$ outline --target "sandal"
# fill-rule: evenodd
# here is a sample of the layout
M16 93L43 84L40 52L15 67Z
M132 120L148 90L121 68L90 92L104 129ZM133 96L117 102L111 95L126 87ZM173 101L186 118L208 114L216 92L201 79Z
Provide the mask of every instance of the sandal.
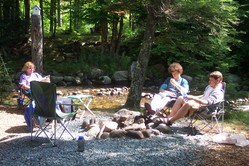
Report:
M166 124L167 126L171 126L172 124L168 118L167 117L165 118L157 118L154 120L153 121L155 125L156 126L157 126L162 123Z

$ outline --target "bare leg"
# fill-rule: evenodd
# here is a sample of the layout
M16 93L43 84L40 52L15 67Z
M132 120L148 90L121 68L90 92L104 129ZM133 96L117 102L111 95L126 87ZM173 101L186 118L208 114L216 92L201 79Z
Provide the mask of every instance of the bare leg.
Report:
M181 108L177 111L176 112L172 117L169 117L169 121L172 123L177 120L184 117L186 115L187 115L188 112L191 107L191 105L187 102L183 104Z
M174 105L173 106L169 116L167 117L169 118L173 117L178 111L182 106L184 103L183 97L179 96L181 97L178 97Z

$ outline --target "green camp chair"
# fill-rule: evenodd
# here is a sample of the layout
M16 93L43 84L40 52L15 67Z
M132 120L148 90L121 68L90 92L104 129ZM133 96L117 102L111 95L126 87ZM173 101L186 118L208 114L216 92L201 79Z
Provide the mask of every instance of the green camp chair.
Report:
M35 103L35 108L33 114L34 118L37 122L39 127L39 130L35 133L34 138L35 138L39 137L43 132L45 135L49 140L52 144L54 146L56 146L57 126L57 122L60 124L59 128L63 128L63 130L59 138L60 140L60 138L64 132L65 131L66 131L70 134L73 139L75 139L67 127L68 123L75 117L76 113L77 112L71 112L65 113L61 111L59 105L64 104L62 103L58 104L57 100L56 91L56 85L52 83L48 83L35 81L30 82L31 88L31 96L33 101L34 99ZM31 129L31 140L33 140L33 134L32 136L33 131ZM50 125L50 124L52 123L52 129Z

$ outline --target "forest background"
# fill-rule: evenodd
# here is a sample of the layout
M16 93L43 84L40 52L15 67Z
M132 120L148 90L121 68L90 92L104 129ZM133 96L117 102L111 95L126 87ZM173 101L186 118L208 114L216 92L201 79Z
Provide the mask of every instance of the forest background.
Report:
M231 99L248 97L249 82L248 84L249 42L248 32L249 0L160 0L135 0L131 1L125 0L121 1L111 0L0 0L0 52L5 65L1 65L1 90L6 90L6 77L5 66L11 75L15 74L20 71L24 62L31 59L31 18L33 6L38 5L41 9L41 17L43 37L43 67L37 70L48 75L52 70L64 74L74 74L80 72L87 72L96 67L104 70L107 75L111 75L118 70L127 70L133 62L137 61L134 72L134 77L131 81L130 91L126 102L127 106L135 107L139 106L143 84L148 77L152 76L152 80L165 79L167 72L162 72L155 67L160 64L167 68L171 62L180 62L184 68L184 73L195 78L195 84L207 85L207 76L211 71L218 70L222 72L227 83L227 96ZM229 78L234 75L239 78L239 82Z

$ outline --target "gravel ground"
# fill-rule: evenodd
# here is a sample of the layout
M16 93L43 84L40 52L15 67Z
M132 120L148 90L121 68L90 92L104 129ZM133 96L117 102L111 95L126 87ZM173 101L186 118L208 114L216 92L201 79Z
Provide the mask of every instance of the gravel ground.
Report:
M40 166L41 165L49 165L57 166L68 165L130 165L128 166L139 165L149 166L156 165L202 165L200 157L197 153L204 148L208 142L204 139L208 139L204 135L188 136L183 131L179 130L177 125L171 128L176 132L173 134L163 134L159 136L154 136L150 138L143 139L121 138L111 138L98 140L94 139L87 139L85 142L85 152L77 152L77 141L71 139L67 133L63 134L63 138L57 141L57 146L53 148L52 144L42 137L31 142L29 133L16 136L12 138L11 137L0 143L0 165L8 166L17 165L23 166L28 165ZM82 134L80 127L80 121L78 119L70 126L76 130L71 131L75 137Z
M91 140L85 143L85 152L77 152L77 145L76 141L58 141L58 146L54 147L49 144L45 143L41 140L38 142L30 142L30 137L24 137L7 142L5 144L1 144L0 148L1 148L0 165L12 166L17 164L21 166L28 165L34 166L41 165L51 165L55 166L70 165L143 165L183 165L192 165L200 160L196 158L196 150L201 147L194 142L180 138L169 136L165 137L156 137L149 139L144 139L142 140L125 138L121 139Z

